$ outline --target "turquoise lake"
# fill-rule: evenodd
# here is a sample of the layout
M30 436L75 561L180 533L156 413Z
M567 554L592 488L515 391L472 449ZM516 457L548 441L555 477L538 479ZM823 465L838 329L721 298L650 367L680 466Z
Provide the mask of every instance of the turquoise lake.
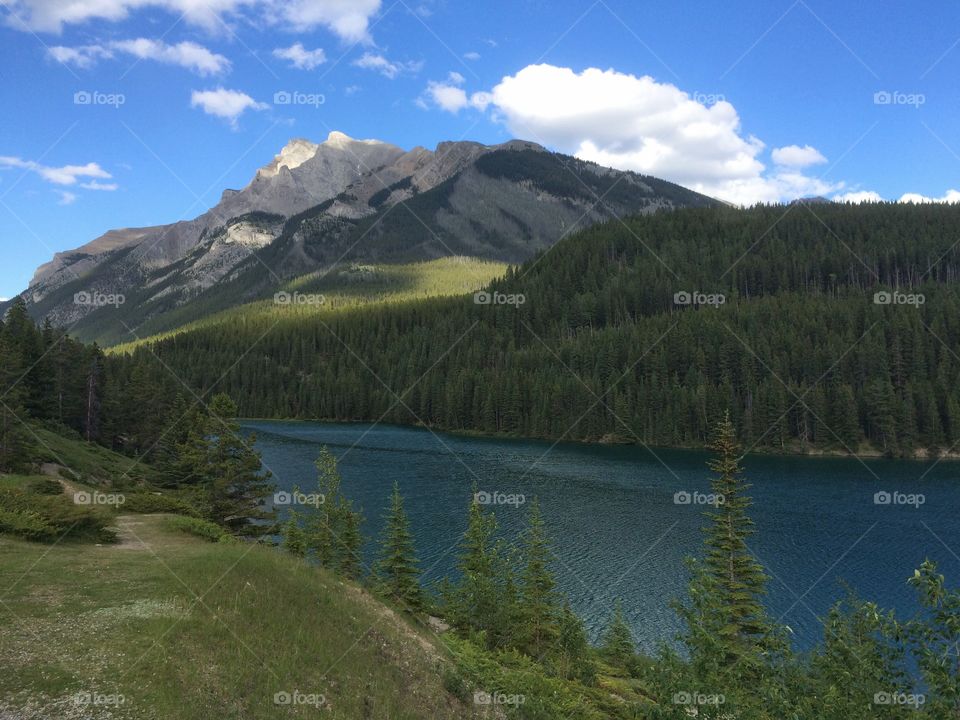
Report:
M710 490L704 452L519 440L470 438L406 427L282 421L243 421L244 429L255 432L265 467L273 472L278 489L312 491L317 478L313 462L324 444L339 458L344 491L365 512L366 558L371 562L393 482L398 481L416 539L425 584L454 574L457 550L473 488L503 500L538 497L556 557L554 569L559 584L595 639L605 625L616 597L620 597L640 649L650 651L673 638L679 626L669 601L684 597L687 580L684 557L700 554L704 506L694 503ZM767 605L771 615L792 629L796 648L804 650L823 636L819 617L849 590L906 615L914 610L916 601L905 580L926 557L936 560L951 586L960 586L960 463L787 457L750 455L743 462L754 502L751 514L757 528L750 547L770 577ZM524 526L524 504L491 504L505 538L512 538Z

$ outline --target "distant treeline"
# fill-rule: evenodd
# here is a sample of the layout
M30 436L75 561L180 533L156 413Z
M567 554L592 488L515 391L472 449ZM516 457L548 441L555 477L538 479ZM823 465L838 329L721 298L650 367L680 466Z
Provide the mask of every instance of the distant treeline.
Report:
M688 209L611 222L577 234L511 272L490 290L505 295L523 295L523 304L476 304L473 298L438 299L304 315L279 305L273 314L250 318L233 313L221 323L175 336L129 355L103 358L98 351L68 342L29 373L26 402L31 411L58 418L104 444L137 453L148 452L166 427L178 395L189 404L220 391L235 399L243 416L424 423L437 428L585 440L609 439L660 445L700 445L728 407L740 440L747 448L862 450L864 443L893 456L953 446L960 436L960 207L892 205ZM57 336L49 327L29 340L20 328L22 364L29 366Z
M891 456L950 446L960 439L960 295L955 281L960 275L960 207L875 205L865 206L793 205L749 209L687 209L603 224L570 238L512 272L492 290L525 296L523 305L476 304L472 298L434 300L293 319L279 306L272 318L233 317L222 324L168 339L115 363L125 382L178 384L174 374L198 391L220 390L236 398L242 415L423 423L440 428L586 440L617 439L661 445L700 445L727 406L745 446L858 450L864 441ZM723 304L696 305L712 296L723 295Z

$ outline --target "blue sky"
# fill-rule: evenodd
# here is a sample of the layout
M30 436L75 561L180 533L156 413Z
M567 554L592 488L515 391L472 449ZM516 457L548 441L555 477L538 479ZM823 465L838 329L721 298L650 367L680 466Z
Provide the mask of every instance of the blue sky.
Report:
M0 11L0 207L0 298L24 290L34 269L57 251L79 246L110 228L158 224L195 216L217 201L224 187L241 188L292 136L321 140L334 128L357 138L378 138L406 148L462 138L492 143L518 136L599 162L658 175L735 202L780 201L815 193L839 198L960 199L960 95L960 6L955 3L871 3L817 0L704 3L637 3L631 0L489 0L485 2L357 0L6 0ZM304 104L282 104L285 92Z

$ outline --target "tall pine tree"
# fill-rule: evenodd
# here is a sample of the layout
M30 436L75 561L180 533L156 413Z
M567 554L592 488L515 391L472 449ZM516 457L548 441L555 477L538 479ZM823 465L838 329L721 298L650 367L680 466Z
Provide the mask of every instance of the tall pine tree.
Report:
M683 639L702 673L713 673L735 668L741 673L749 673L761 666L765 655L775 647L778 637L766 615L761 601L768 579L746 544L753 532L753 523L747 514L752 501L745 493L749 487L741 476L740 449L736 441L734 427L728 415L717 426L710 448L716 455L707 465L717 474L712 481L712 491L720 500L714 510L705 514L710 523L704 528L706 555L702 563L692 563L694 577L690 589L692 604L679 610L687 628Z
M396 602L414 610L420 609L422 605L422 595L419 580L419 572L413 539L409 526L398 484L394 482L390 506L380 541L380 554L376 569L378 583L383 592Z

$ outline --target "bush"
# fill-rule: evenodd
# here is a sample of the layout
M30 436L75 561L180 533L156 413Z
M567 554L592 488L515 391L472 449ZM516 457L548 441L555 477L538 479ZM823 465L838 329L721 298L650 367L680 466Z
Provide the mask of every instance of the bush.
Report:
M18 488L2 488L0 492L0 532L9 533L28 540L49 542L64 539L72 539L102 542L116 542L116 533L106 525L110 523L111 515L98 508L76 505L64 494L52 495L34 494Z
M122 507L124 512L147 514L156 513L170 513L181 515L195 516L198 514L196 509L186 501L174 495L142 492L126 494L124 503Z
M25 488L30 493L42 495L61 495L64 491L63 484L54 478L51 477L47 478L38 478L28 481Z
M180 516L179 515L167 519L165 525L170 529L186 533L200 537L213 542L230 542L234 539L221 526L209 521L194 517Z
M56 528L47 522L39 515L35 513L12 511L0 507L0 533L11 534L31 541L43 541L55 536Z

